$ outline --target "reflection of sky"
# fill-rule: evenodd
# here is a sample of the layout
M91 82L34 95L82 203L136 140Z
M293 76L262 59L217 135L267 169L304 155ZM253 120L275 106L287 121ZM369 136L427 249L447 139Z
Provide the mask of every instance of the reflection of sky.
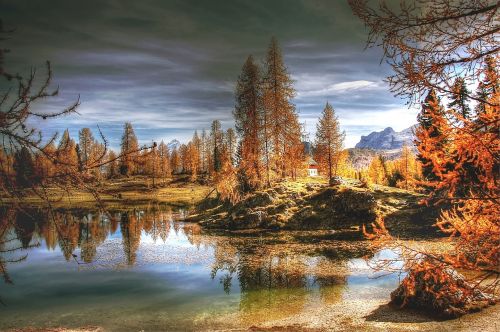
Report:
M0 313L6 319L0 319L0 328L17 326L38 325L50 321L69 326L98 325L113 329L119 326L125 330L134 330L148 326L154 330L154 324L165 324L156 328L163 328L169 324L190 326L195 320L243 310L245 315L252 317L253 307L242 307L238 276L234 274L229 294L224 292L220 279L227 271L219 271L214 279L210 279L210 268L214 260L214 246L202 244L198 247L190 243L181 226L176 234L172 223L165 243L160 237L155 241L143 231L137 254L137 263L132 267L124 266L123 246L120 229L106 239L97 249L97 260L93 264L79 266L73 261L66 261L59 247L51 251L41 239L41 246L29 250L27 261L7 266L15 285L0 284L1 299L8 304ZM245 298L264 302L270 315L298 309L322 304L320 285L311 274L306 274L306 288L275 289L250 289ZM326 292L342 292L342 298L387 297L387 289L394 289L396 281L395 277L371 279L372 274L362 260L354 259L350 261L355 273L347 277L347 286L341 285L324 286ZM319 265L319 257L308 257L304 260L309 267ZM289 303L303 298L306 302ZM289 302L282 305L280 301Z

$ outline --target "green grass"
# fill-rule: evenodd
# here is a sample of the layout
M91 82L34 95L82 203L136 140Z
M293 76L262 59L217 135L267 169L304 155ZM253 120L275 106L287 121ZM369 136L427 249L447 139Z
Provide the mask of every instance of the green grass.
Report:
M205 198L212 188L208 186L195 183L189 182L186 177L176 177L165 182L157 181L154 187L150 178L139 176L132 177L108 180L98 183L99 199L107 206L117 206L125 204L131 204L135 205L152 201L160 203L166 203L174 205L195 205ZM66 192L59 188L47 188L47 192L52 204L57 207L76 206L91 206L96 204L96 199L91 193L79 190L73 190ZM33 194L29 194L22 199L22 204L31 205L43 204L45 202L41 198ZM4 200L5 203L9 204L10 200Z

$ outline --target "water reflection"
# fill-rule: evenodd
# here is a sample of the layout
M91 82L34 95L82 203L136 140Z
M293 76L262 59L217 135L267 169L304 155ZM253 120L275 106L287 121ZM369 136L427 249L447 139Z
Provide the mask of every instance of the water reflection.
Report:
M13 318L28 314L40 325L48 320L48 309L53 322L72 324L67 311L73 306L83 313L87 300L94 307L102 306L104 311L120 296L129 309L153 319L168 322L174 326L181 324L207 324L205 317L215 326L254 324L267 320L278 319L302 312L306 307L339 302L349 284L350 260L370 254L362 241L349 242L330 239L328 232L236 233L207 233L197 225L181 222L188 210L156 205L146 207L111 211L107 213L85 210L63 210L50 212L40 209L18 211L6 209L0 211L0 271L6 281L19 280L22 287L0 288L0 295L6 292ZM80 313L77 325L87 320L92 324L111 324L109 316L99 318L89 313L88 317ZM107 296L82 297L107 283L114 285L106 292ZM29 309L23 298L34 292L30 289L46 288L43 298L31 297ZM18 327L23 318L12 319L0 327ZM126 313L118 311L113 318L123 326ZM69 279L76 281L70 292L66 287L62 293L60 289ZM144 328L142 318L129 329ZM10 279L8 267L17 273ZM76 279L85 279L85 283L77 283ZM72 296L61 296L69 291ZM217 317L223 317L217 324ZM44 285L50 279L50 285ZM227 315L235 319L228 320Z

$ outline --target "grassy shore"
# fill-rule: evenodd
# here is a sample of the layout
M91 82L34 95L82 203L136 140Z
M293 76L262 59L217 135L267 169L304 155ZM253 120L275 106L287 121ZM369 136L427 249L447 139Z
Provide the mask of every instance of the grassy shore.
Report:
M138 205L151 202L155 202L174 205L195 205L205 198L206 198L212 189L208 186L197 183L190 182L187 177L181 176L177 176L171 179L164 181L157 181L154 186L151 178L139 176L107 180L105 180L99 183L97 187L99 194L99 200L104 203L107 207L116 207L129 204ZM57 188L50 188L49 186L46 190L53 206L64 208L65 207L84 207L96 205L96 198L89 192L73 190L67 192ZM39 196L28 192L26 196L22 200L22 205L38 205L45 203ZM10 204L13 202L4 199L4 204Z

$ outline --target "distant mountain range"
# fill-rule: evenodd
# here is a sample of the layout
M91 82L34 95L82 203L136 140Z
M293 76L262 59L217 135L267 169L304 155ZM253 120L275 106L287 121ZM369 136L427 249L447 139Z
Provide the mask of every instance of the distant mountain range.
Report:
M360 149L385 150L398 150L402 148L404 144L411 147L414 145L414 132L415 126L412 126L399 132L394 131L394 129L390 127L385 128L383 131L370 133L368 136L361 136L361 140L355 145L355 148Z
M178 150L181 144L177 139L173 139L175 140L170 141L167 145L169 151L175 150L174 149L174 148Z

